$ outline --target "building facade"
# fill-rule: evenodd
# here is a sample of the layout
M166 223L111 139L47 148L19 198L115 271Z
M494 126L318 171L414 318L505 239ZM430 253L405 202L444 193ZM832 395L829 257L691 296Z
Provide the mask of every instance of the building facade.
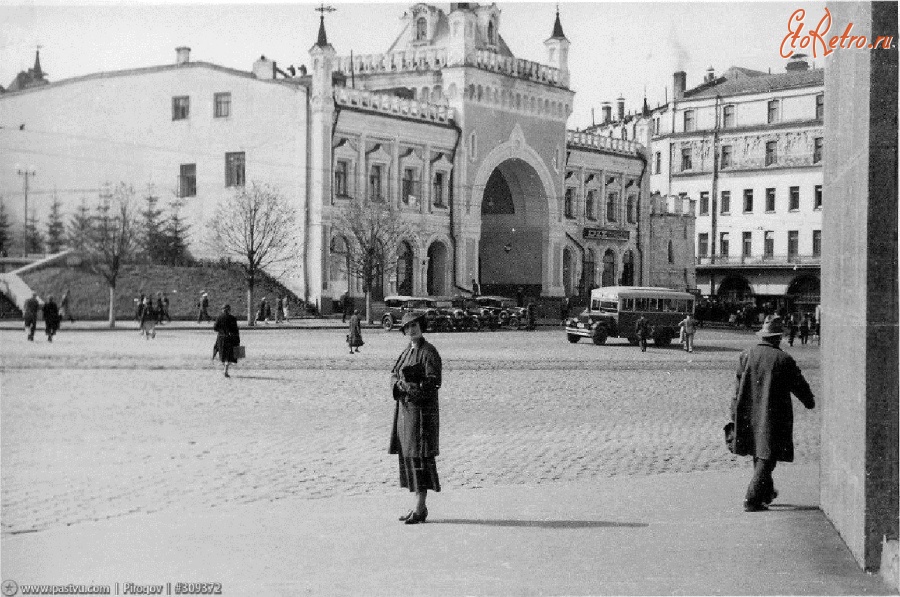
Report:
M384 54L341 57L328 42L323 19L306 67L285 72L273 61L261 56L250 73L190 60L189 48L176 49L176 64L85 76L0 95L4 123L24 125L0 130L0 161L35 161L36 177L69 205L109 182L125 181L183 201L194 230L192 250L204 257L203 227L223 197L245 183L257 181L274 185L301 215L298 230L301 248L285 280L286 286L327 312L342 293L361 294L361 282L348 267L351 240L341 231L340 215L352 201L385 202L397 208L414 232L402 242L373 290L374 298L393 293L443 295L470 291L475 280L484 292L550 297L586 293L594 286L627 283L652 284L641 245L652 211L649 199L650 176L646 148L635 142L566 130L574 93L569 87L568 46L558 13L546 46L546 65L516 58L501 37L501 12L496 5L451 4L449 11L418 3L405 12L401 33ZM18 180L2 178L11 170L4 163L0 183L5 197L22 196ZM692 255L677 256L693 271Z

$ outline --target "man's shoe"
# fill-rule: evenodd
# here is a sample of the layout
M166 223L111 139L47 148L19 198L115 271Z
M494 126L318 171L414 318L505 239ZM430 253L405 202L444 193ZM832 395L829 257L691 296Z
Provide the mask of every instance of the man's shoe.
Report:
M773 488L773 489L767 501L763 502L766 506L770 505L778 496L778 491Z
M754 512L767 511L768 507L764 504L760 503L756 503L745 501L744 504L744 512Z

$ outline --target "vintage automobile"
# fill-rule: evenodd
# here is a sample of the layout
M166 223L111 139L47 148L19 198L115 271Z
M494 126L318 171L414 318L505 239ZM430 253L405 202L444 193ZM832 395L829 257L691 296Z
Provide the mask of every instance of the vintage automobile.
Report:
M383 329L389 330L400 323L404 314L410 312L417 314L423 314L426 319L426 328L431 329L435 328L438 311L435 307L433 300L427 297L416 297L403 295L385 296L385 310L381 320Z
M474 299L480 311L479 314L483 324L518 329L526 319L526 312L524 308L517 306L515 300L507 297L497 296L479 296Z
M455 331L479 331L482 327L482 322L478 314L480 309L474 299L465 295L456 295L448 297L440 297L445 303L449 301L449 307L446 312L450 317L450 323Z
M576 343L583 337L591 338L594 344L604 344L609 337L625 337L633 345L639 344L634 325L640 316L644 316L650 326L650 337L658 347L668 346L674 337L678 337L679 323L689 313L693 312L695 297L689 293L654 287L617 287L602 287L591 291L589 306L579 315L566 321L565 329L569 343Z

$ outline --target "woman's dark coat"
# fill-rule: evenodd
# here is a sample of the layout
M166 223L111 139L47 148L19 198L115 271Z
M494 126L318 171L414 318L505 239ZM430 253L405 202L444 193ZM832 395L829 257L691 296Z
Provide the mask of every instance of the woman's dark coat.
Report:
M59 329L60 321L60 316L57 304L54 301L50 300L43 305L42 312L46 327L48 331L55 331Z
M233 348L240 345L240 339L237 321L235 317L229 313L221 313L215 321L213 329L218 333L214 353L218 352L221 362L228 362L234 363L238 362L234 354Z
M751 455L759 458L787 462L793 461L794 453L792 434L793 420L791 392L808 408L814 408L815 402L811 389L793 358L782 350L762 340L758 345L744 351L739 358L735 393L731 410L736 432L734 453L738 455Z
M347 337L348 344L352 348L362 346L364 343L362 339L360 317L354 313L349 320L349 333Z
M439 419L438 390L441 386L442 372L441 358L433 345L422 339L416 345L410 344L399 357L392 370L391 386L396 405L389 449L389 454L399 454L407 458L414 457L425 458L439 455ZM410 365L422 371L422 380L418 389L410 389L403 377L403 370Z

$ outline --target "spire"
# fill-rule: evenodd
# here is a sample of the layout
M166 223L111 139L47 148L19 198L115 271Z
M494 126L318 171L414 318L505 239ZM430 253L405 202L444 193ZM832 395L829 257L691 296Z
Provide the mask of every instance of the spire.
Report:
M35 63L33 68L34 76L37 80L43 78L43 74L40 63L39 54L39 50L40 46L39 45L36 51Z
M559 8L557 4L556 16L552 34L550 39L566 39L561 25L559 13Z
M320 18L320 25L318 33L318 38L316 44L317 46L322 47L327 46L328 44L326 33L324 25L324 14Z

